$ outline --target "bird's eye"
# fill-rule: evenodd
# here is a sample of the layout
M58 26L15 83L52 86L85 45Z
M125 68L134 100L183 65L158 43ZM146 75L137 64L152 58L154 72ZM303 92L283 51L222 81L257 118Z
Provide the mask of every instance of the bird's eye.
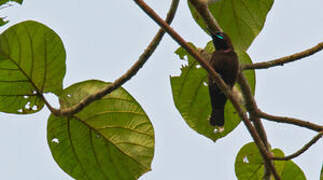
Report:
M216 34L216 37L223 40L225 38L220 34Z

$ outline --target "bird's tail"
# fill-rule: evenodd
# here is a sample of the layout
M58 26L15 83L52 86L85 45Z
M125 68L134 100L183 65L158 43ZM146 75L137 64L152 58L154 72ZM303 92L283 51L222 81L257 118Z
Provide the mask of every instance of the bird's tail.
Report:
M218 108L220 109L216 109L212 110L212 113L210 119L210 124L213 126L220 126L220 127L224 126L224 108Z

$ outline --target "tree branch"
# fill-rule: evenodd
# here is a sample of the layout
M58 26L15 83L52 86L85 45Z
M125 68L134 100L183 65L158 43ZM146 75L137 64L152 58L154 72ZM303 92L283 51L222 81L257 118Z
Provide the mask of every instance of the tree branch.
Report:
M297 157L306 151L314 144L323 136L323 131L322 131L319 133L314 137L313 137L311 141L304 145L301 149L294 153L290 155L283 157L272 157L273 160L290 160Z
M260 118L259 117L256 112L257 112L258 108L256 102L252 93L249 85L247 80L242 72L240 72L238 78L238 82L243 93L242 93L244 97L245 101L245 104L250 116L250 119L253 123L258 133L266 147L266 149L269 153L270 149L270 145L268 141L266 132ZM266 165L265 163L265 167L264 178L266 180L270 180L271 172L270 168L267 163Z
M271 148L268 147L270 146L268 142L266 133L264 128L257 114L258 107L253 96L249 85L243 73L241 72L240 71L238 78L238 82L243 93L247 109L250 114L250 118L254 123L257 130L259 134L267 148L267 150Z
M284 123L293 124L298 126L303 127L319 132L319 131L323 131L323 126L319 125L309 122L300 120L295 118L285 117L271 115L267 113L260 111L262 110L257 110L257 114L262 118L276 122L280 123Z
M257 63L251 64L247 64L242 67L244 69L242 70L255 69L265 69L277 66L282 66L287 63L293 62L297 60L301 59L305 57L310 56L322 50L323 48L323 42L322 42L311 48L298 53L280 58L268 61Z
M220 26L215 19L211 13L208 8L208 1L206 0L189 0L190 3L194 6L197 11L202 17L203 20L205 21L208 28L210 30L222 31L221 27Z
M155 50L159 44L163 37L165 33L165 31L161 28L157 33L153 39L143 53L139 58L128 71L117 79L111 84L107 85L108 86L104 88L98 92L89 96L81 101L80 103L73 106L69 108L63 109L56 109L54 108L43 98L47 106L52 113L57 116L69 116L79 112L85 107L96 100L97 100L110 93L114 90L120 87L126 82L132 78L142 67L146 62ZM165 22L166 23L170 24L174 18L175 15L178 7L179 1L180 0L172 0L172 2L168 13Z
M202 58L198 52L188 45L188 43L175 31L165 22L160 18L156 12L152 9L142 0L134 0L136 4L162 28L182 47L193 57L197 60L206 71L213 76L214 80L217 85L232 103L234 107L237 111L239 115L242 119L255 142L263 158L265 163L269 166L276 180L279 180L280 178L271 160L271 154L267 151L265 146L258 134L256 130L251 123L248 118L246 114L242 109L236 97L232 93L228 86L224 82L218 73Z

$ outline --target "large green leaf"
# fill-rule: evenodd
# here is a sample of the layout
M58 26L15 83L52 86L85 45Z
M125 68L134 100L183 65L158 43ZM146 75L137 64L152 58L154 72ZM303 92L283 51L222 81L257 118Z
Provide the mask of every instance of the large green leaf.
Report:
M238 125L241 121L232 104L228 100L225 109L225 131L221 133L213 134L214 127L209 124L209 119L211 112L211 106L208 89L208 77L207 73L198 63L194 58L187 53L183 48L179 48L176 52L182 60L185 56L188 61L188 65L182 67L180 76L173 76L170 78L173 96L174 101L177 108L188 125L197 132L215 141L219 138L226 136L230 132ZM246 71L245 74L254 93L255 83L255 76L254 71ZM239 60L241 64L251 63L249 56L245 53L239 53ZM208 43L205 49L205 52L213 52L214 50L212 43Z
M50 116L47 128L48 132L47 136L50 149L55 160L61 168L75 179L96 180L112 180L116 179L121 180L130 180L139 178L142 174L150 170L152 159L154 155L154 131L151 122L141 107L131 95L123 88L119 88L100 100L96 101L85 108L80 112L69 118ZM92 80L75 84L64 90L60 98L60 103L63 108L71 106L78 103L85 97L96 92L104 87L108 84L101 81Z
M235 171L236 175L239 180L258 180L263 178L264 172L264 164L262 156L260 154L256 144L252 142L245 145L241 148L236 158L235 165ZM305 176L302 170L292 161L275 161L274 164L278 173L282 180L306 180ZM283 157L284 153L278 149L273 149L272 151L275 156L279 157Z
M59 94L62 90L62 84L65 73L66 66L65 63L66 53L62 42L58 35L51 29L44 25L34 21L25 21L9 28L0 35L0 111L11 113L33 113L39 111L43 107L44 103L41 97L41 93L53 92L51 93Z
M246 51L263 27L266 19L266 17L272 6L274 0L220 0L219 2L213 3L209 5L209 9L220 25L223 30L230 36L234 46L237 51ZM189 2L191 0L187 0L193 17L203 30L207 31L206 26L203 20L198 13L194 8Z

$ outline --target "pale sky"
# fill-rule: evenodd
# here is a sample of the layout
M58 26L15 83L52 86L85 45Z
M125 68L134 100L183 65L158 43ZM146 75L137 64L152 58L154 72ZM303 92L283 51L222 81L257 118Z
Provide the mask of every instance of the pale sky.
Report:
M1 29L1 33L6 28L16 23L26 20L35 20L45 24L57 32L63 41L67 52L67 73L64 80L64 88L77 82L92 79L98 79L106 81L112 81L117 78L129 68L145 48L158 29L157 25L138 8L133 1L90 1L72 0L67 1L59 0L54 1L46 0L25 0L22 6L17 6L7 10L0 16L8 16L10 23ZM174 53L178 46L167 34L156 52L137 75L123 86L133 95L142 106L152 121L155 131L155 155L152 165L152 171L142 176L140 180L199 180L235 180L234 167L235 156L243 145L251 141L251 137L242 123L229 135L215 143L189 128L181 117L174 105L168 76L178 74L181 62ZM323 51L313 56L294 63L268 70L257 70L256 100L260 108L267 112L274 114L295 117L322 125L323 111L322 81ZM0 179L9 180L18 180L22 179L33 180L67 180L72 179L60 169L52 157L46 139L46 128L49 111L45 107L41 112L30 115L13 115L0 113ZM323 40L323 0L302 1L298 0L276 0L266 22L264 29L256 39L248 51L254 62L270 59L287 55L310 48ZM313 137L315 133L307 129L264 121L269 140L273 148L280 148L287 154L295 152ZM186 1L181 1L177 14L172 25L187 41L191 41L197 46L203 47L210 39L192 19ZM303 169L308 180L318 180L323 160L323 144L321 140L294 161ZM146 0L158 13L164 17L171 1Z

